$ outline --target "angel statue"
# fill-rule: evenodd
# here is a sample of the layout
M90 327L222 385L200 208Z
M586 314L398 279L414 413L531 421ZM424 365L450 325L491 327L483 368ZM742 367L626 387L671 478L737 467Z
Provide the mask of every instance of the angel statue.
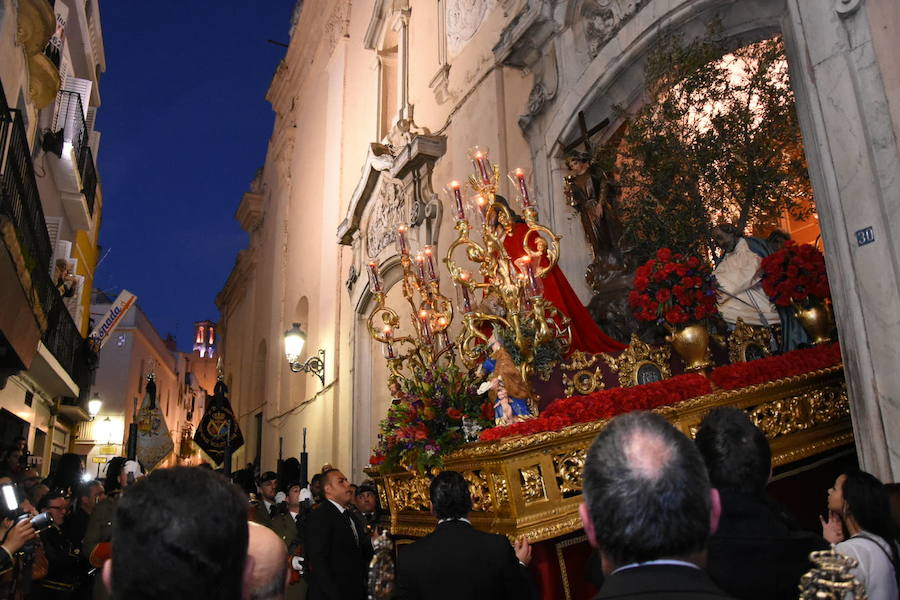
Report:
M534 416L529 406L528 399L530 394L528 388L512 358L493 334L489 340L492 351L491 356L482 363L480 371L488 377L477 390L479 394L487 392L488 396L494 407L495 423L499 425L505 425L525 420Z

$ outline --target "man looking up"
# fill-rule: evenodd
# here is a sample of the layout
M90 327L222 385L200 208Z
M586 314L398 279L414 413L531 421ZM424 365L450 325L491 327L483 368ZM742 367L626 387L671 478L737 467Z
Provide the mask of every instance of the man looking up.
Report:
M531 550L526 539L517 541L515 550L505 536L482 532L474 528L467 518L473 504L468 484L461 474L455 471L443 471L430 484L431 511L439 520L436 529L430 534L403 550L398 559L396 600L492 599L526 600L534 595L524 567L530 560Z
M701 568L705 564L707 539L718 523L720 508L718 492L711 488L703 461L694 444L658 414L637 411L614 418L599 434L589 450L584 471L584 503L578 508L590 544L599 549L602 568L606 579L596 598L653 598L658 599L727 598L726 594L717 588Z
M767 498L766 489L771 473L771 453L765 434L752 423L744 411L729 406L714 410L704 419L694 441L704 459L711 482L720 492L722 513L718 529L710 539L707 570L718 586L738 598L747 599L763 598L788 600L796 598L800 577L812 566L808 558L810 552L828 548L828 543L824 539L810 532L803 531L776 505Z
M201 598L236 600L243 597L244 586L249 584L253 563L248 557L248 526L246 518L246 499L235 485L210 470L188 467L175 467L157 470L133 484L121 498L116 508L112 535L113 557L103 565L103 582L110 588L113 598L135 600L197 600Z
M365 585L368 563L374 553L370 539L349 512L349 508L352 491L348 480L338 469L331 469L323 473L323 491L325 499L316 510L312 511L306 520L305 547L309 589L308 600L360 600L365 597Z

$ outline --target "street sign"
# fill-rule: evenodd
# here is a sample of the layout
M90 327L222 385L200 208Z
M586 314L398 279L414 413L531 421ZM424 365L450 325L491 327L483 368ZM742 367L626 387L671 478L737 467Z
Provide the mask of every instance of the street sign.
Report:
M109 459L105 456L94 456L96 457L92 457L92 462L98 464L107 463Z
M99 453L102 455L118 455L118 447L115 445L104 445L99 447Z

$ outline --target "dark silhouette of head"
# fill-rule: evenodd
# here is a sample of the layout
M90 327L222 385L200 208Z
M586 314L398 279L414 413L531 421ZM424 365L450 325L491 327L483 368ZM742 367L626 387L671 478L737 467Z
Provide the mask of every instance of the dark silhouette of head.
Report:
M452 519L465 518L472 509L472 499L468 484L461 474L455 471L443 471L433 479L430 485L430 497L434 514L440 519Z
M248 541L246 501L239 489L223 477L211 471L192 467L176 467L157 470L133 484L118 502L113 523L112 543L115 550L110 566L104 568L104 581L111 584L113 597L154 600L195 600L199 598L241 599L246 572Z
M704 419L695 438L695 443L704 460L712 486L720 490L726 490L746 494L763 495L767 485L771 470L771 451L765 434L753 424L745 412L734 407L722 407L714 410Z

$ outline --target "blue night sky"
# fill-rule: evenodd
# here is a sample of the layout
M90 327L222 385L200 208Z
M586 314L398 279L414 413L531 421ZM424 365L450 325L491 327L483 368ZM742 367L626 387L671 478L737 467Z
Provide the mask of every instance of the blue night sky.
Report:
M284 48L267 42L268 38L286 44L294 0L221 0L217 2L160 0L149 5L119 0L108 0L100 4L107 68L100 81L101 100L96 127L102 134L98 160L104 200L100 242L105 257L96 272L95 287L116 294L122 287L138 295L138 302L163 338L170 332L177 337L179 350L190 350L193 321L219 318L213 299L226 280L238 250L246 246L247 237L233 217L241 197L263 161L275 114L264 97Z

